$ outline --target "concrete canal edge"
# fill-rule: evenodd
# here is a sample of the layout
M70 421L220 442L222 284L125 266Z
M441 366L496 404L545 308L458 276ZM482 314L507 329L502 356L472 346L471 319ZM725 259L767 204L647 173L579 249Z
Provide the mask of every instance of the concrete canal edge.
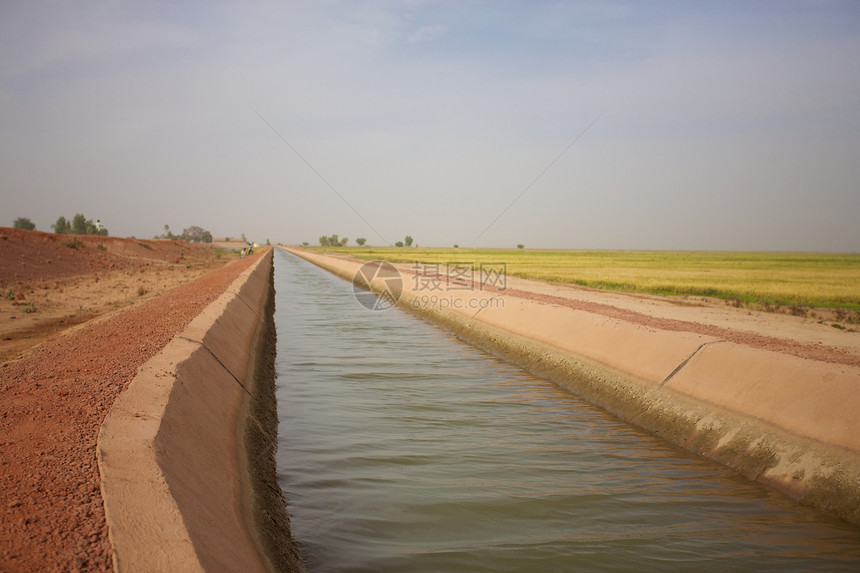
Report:
M488 306L477 312L468 306L443 308L421 304L417 290L404 282L398 305L443 327L460 338L550 380L623 419L692 452L710 458L752 479L777 489L792 498L860 525L860 374L859 368L808 360L683 332L661 331L550 304L507 297L503 307ZM298 249L287 250L351 282L362 262ZM542 320L552 314L553 330L548 333ZM378 280L369 286L379 292L386 286ZM491 298L505 295L481 292L481 296ZM475 291L450 296L474 296Z
M274 384L275 323L272 249L250 267L156 356L142 366L136 377L116 401L100 429L97 448L102 494L116 571L303 571L291 534L284 500L276 480L274 454L277 442L277 417Z

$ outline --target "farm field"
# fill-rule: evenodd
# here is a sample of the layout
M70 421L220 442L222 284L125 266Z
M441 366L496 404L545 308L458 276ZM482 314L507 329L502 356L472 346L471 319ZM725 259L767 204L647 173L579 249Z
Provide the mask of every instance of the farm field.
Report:
M367 247L311 247L322 252L339 253L367 260L383 260L395 263L466 264L506 263L509 276L608 290L682 296L702 296L724 299L730 304L765 310L784 308L798 310L804 307L823 308L852 311L843 317L856 321L860 310L860 254L686 251L479 249Z

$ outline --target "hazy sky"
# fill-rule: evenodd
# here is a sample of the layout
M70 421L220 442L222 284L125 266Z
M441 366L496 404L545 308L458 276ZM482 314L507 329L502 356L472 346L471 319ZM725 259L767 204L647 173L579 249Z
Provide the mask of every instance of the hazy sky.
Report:
M244 234L256 241L296 243L335 233L381 246L411 234L420 246L451 246L589 248L860 251L860 1L695 2L213 2L0 2L0 226L27 215L44 231L61 215L100 218L113 235L145 237L198 224L220 237Z

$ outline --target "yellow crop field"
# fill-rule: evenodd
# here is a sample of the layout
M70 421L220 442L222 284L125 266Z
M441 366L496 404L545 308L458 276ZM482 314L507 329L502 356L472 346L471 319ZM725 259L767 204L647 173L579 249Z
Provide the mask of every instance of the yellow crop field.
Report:
M773 306L808 307L860 310L860 254L775 253L763 252L561 250L344 247L315 249L346 254L362 259L406 263L444 264L449 263L470 264L477 268L480 264L505 263L508 275L564 284L574 284L592 288L669 295L703 296L721 298L733 303L766 308Z

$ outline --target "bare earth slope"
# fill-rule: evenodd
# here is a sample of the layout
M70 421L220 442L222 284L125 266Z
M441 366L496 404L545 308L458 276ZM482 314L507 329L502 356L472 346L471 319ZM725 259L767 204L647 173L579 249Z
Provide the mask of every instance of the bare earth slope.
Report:
M0 228L0 361L7 359L63 330L108 312L145 300L208 272L227 261L232 255L206 245L164 240L144 240L55 234Z
M11 277L18 288L36 281L81 280L90 286L77 291L93 309L107 311L93 277L143 267L148 272L173 273L172 282L156 283L165 293L160 295L131 293L131 298L144 301L58 335L56 324L50 327L47 341L13 360L0 363L0 571L110 571L112 566L94 450L99 427L117 396L135 376L138 367L160 350L209 303L219 296L255 257L220 262L209 248L170 242L111 239L104 252L85 240L88 251L61 246L56 250L49 235L38 233L20 239L19 232L0 228L0 260L0 284L6 285ZM59 256L63 264L45 269L54 262L32 263L39 257ZM22 265L14 258L22 250L30 255ZM5 299L0 311L4 316L12 308ZM153 248L140 247L139 243L153 243ZM10 343L4 340L0 350Z

